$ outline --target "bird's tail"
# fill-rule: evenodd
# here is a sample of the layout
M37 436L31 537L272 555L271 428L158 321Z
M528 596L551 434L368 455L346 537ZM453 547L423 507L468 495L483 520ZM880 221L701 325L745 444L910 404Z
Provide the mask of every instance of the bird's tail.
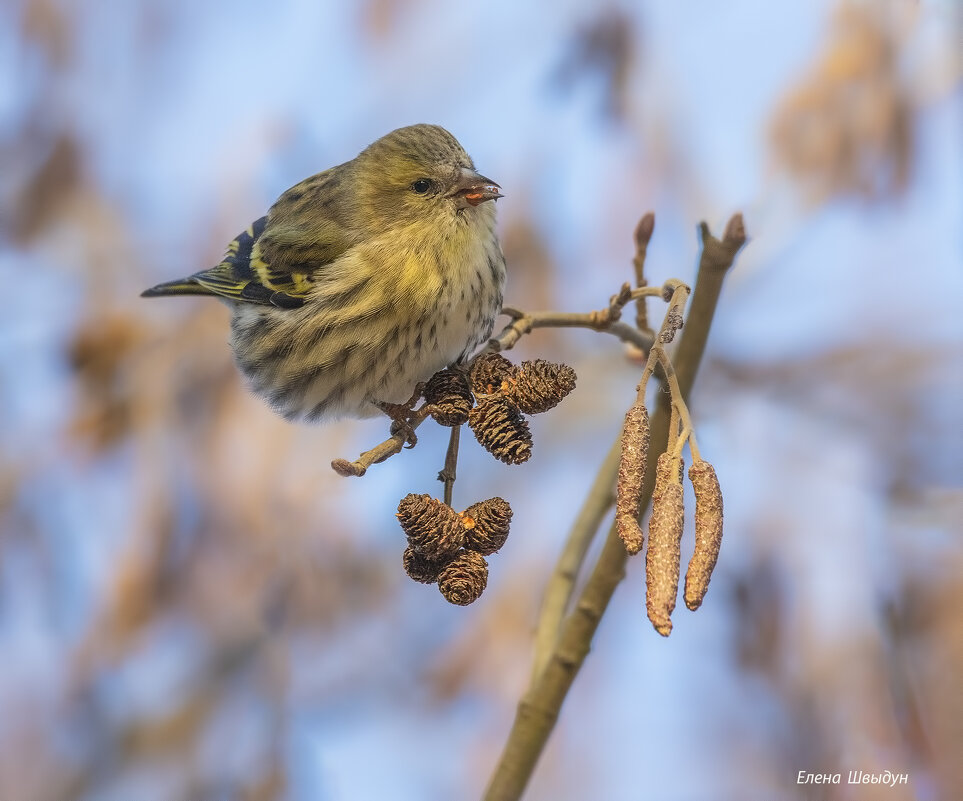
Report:
M211 291L197 282L192 278L184 278L159 284L142 292L141 297L150 297L184 295L212 295Z

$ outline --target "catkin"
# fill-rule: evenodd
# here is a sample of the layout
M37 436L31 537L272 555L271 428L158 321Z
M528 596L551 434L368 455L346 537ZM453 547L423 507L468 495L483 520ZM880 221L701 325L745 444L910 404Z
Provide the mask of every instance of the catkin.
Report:
M640 398L627 411L622 432L620 460L618 474L616 508L616 519L617 531L629 554L637 554L643 546L643 534L638 522L642 488L646 469L649 440L649 422L647 409Z
M649 539L646 557L646 602L648 617L657 631L663 636L668 636L672 628L670 616L675 607L678 590L681 557L680 548L684 520L683 489L679 479L682 459L663 452L659 457L656 468L656 479L649 525Z
M696 503L695 514L695 549L688 566L685 583L684 598L687 607L693 611L699 608L705 595L720 551L723 529L723 499L719 483L714 468L707 461L693 463L688 472L694 491Z

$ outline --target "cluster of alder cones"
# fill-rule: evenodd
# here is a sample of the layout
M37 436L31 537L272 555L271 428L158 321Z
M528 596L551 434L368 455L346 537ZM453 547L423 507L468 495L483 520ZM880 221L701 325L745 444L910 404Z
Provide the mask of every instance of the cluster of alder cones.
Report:
M446 369L435 374L425 385L423 394L432 418L442 426L455 427L467 423L480 444L501 462L520 465L531 457L533 441L526 416L552 409L574 389L577 376L571 367L538 359L515 365L501 355L492 353L476 358L468 370ZM409 494L399 503L397 516L409 542L403 556L404 571L415 581L428 584L436 583L445 599L456 605L467 605L478 599L487 585L488 565L485 557L497 552L507 540L512 511L505 499L497 497L476 503L460 514L443 502L428 495Z
M488 565L485 557L498 551L507 540L512 512L510 505L503 498L497 497L476 503L460 514L443 502L428 495L409 494L399 503L397 517L407 536L408 545L403 555L404 569L411 579L426 584L436 583L445 599L456 605L468 605L479 598L487 585Z
M434 420L443 426L458 426L467 422L478 442L495 457L506 464L520 464L531 458L533 442L526 416L551 410L575 388L576 375L572 367L539 359L515 365L499 354L491 353L475 359L468 372L446 369L435 374L426 384L423 393Z

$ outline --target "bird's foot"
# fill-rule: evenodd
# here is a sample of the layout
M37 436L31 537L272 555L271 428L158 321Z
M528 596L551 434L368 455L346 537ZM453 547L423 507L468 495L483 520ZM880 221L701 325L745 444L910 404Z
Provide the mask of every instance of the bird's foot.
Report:
M407 403L401 404L379 402L375 403L391 420L390 432L391 436L402 436L406 447L411 448L417 444L417 438L414 427L411 422L412 412L412 407L420 396L420 392Z

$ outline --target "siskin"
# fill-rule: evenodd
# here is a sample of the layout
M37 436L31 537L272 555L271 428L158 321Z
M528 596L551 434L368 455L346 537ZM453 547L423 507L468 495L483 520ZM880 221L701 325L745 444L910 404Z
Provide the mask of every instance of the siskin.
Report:
M231 345L236 362L254 390L287 419L312 421L343 416L367 417L389 404L407 402L417 384L445 367L465 361L489 336L501 307L506 270L495 228L494 200L502 196L496 183L477 173L467 153L449 132L436 125L420 124L395 130L375 142L352 160L308 178L285 191L267 213L229 244L225 258L213 268L145 290L143 296L214 295L231 307Z

